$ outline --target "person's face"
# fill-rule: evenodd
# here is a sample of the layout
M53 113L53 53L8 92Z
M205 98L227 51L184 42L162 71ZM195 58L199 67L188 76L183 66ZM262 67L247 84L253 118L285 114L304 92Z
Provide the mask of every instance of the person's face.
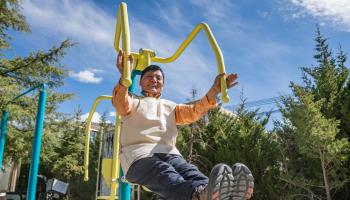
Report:
M142 89L142 91L144 91L147 96L156 96L160 94L163 88L164 82L163 77L161 71L157 70L155 71L150 71L146 72L140 81L140 85Z

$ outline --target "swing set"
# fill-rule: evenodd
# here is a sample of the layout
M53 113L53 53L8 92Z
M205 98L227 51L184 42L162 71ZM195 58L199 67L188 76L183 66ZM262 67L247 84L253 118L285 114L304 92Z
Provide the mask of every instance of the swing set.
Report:
M122 82L123 85L129 87L129 91L133 92L135 88L135 80L136 76L141 74L143 70L153 62L164 63L170 63L176 60L202 29L204 31L212 48L216 58L217 64L217 70L219 74L225 73L225 69L224 60L220 49L209 27L206 23L201 23L197 25L183 42L173 55L167 58L157 57L153 50L145 49L141 48L138 53L131 52L130 41L129 23L126 3L122 2L118 8L118 12L114 42L114 47L117 53L121 49L125 53ZM113 152L111 158L103 158L100 163L101 151L99 157L99 170L102 174L103 180L109 189L109 195L100 195L99 188L100 181L98 173L96 191L96 199L104 199L113 200L117 199L122 200L130 200L132 187L125 179L120 165L119 156L119 149L120 123L121 117L117 113L115 121L116 126L115 127L113 137ZM89 155L90 135L92 120L92 118L98 104L103 100L111 101L112 96L103 95L96 98L91 109L87 120L86 129L84 164L84 180L89 181L88 167L89 169ZM222 100L225 104L230 100L227 93L226 76L221 78L221 86ZM132 71L130 71L130 62L128 58L130 54L137 60L136 65ZM140 197L140 186L138 186L138 200ZM120 41L122 44L120 49Z

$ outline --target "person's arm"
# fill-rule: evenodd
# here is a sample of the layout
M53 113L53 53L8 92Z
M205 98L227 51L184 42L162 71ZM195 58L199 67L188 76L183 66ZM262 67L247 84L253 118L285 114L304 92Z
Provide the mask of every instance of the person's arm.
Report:
M215 79L213 86L211 87L205 96L201 99L200 100L188 105L182 104L178 104L175 109L176 124L179 125L189 124L198 120L211 109L215 107L216 107L216 98L217 96L221 91L220 81L221 77L225 75L226 74L219 74ZM234 81L237 79L237 74L229 74L226 78L227 87L228 89L232 87L237 84L239 83Z
M112 104L116 109L118 113L119 114L123 116L127 115L131 112L132 108L132 98L129 94L128 92L128 88L124 86L118 82L116 86L114 87L112 95Z
M112 94L112 104L116 109L118 113L119 114L123 116L127 115L131 112L132 108L132 98L130 94L128 92L128 88L123 85L119 81L114 88ZM123 51L119 51L117 59L117 67L121 75L122 75L123 69L123 59L124 55ZM133 68L133 59L131 55L129 58L130 62L131 72Z
M208 95L206 95L201 99L193 103L188 105L184 104L178 104L175 109L176 123L178 125L182 125L189 124L198 120L206 113L207 113L209 109L216 107L216 101L215 99L209 100Z

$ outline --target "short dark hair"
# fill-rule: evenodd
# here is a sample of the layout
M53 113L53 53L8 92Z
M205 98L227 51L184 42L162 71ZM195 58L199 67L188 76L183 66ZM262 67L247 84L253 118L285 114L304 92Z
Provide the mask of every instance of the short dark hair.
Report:
M163 81L164 79L164 73L162 69L157 65L150 65L148 66L143 70L141 74L141 78L140 78L141 80L144 75L145 74L149 71L158 71L158 69L161 73L163 77Z

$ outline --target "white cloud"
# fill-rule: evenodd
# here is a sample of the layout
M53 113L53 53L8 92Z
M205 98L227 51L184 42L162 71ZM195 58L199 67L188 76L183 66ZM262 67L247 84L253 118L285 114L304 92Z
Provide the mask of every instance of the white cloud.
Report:
M111 111L110 113L109 111L109 116L111 117L115 117L116 116L116 112L115 111Z
M96 77L94 72L99 72L102 70L97 70L93 69L91 70L87 70L76 72L71 71L69 72L69 76L79 81L79 82L88 83L99 83L103 80L102 79L101 77Z
M338 27L347 31L350 31L350 4L349 0L289 0L290 2L295 8L290 10L295 11L292 15L293 18L298 18L310 15L314 17L319 20L320 24L325 23L330 23Z
M92 122L95 123L100 123L101 119L101 115L97 112L94 112L92 119ZM82 121L86 121L89 115L89 113L86 113L82 115L81 118Z
M23 13L31 24L39 27L50 32L58 32L64 35L67 35L71 37L75 40L87 42L96 42L105 45L113 45L114 28L113 24L115 19L107 14L102 10L92 3L88 1L68 0L62 0L60 1L23 1Z

